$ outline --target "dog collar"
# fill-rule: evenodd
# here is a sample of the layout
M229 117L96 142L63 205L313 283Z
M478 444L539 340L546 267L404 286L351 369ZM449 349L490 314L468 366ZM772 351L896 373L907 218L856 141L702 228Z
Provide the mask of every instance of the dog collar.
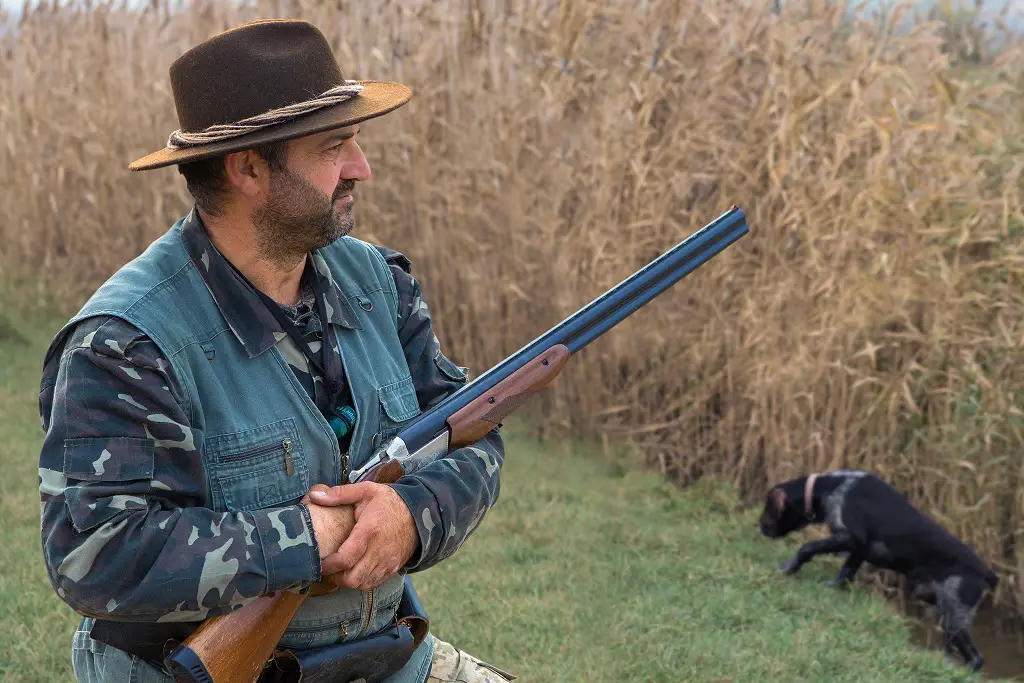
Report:
M805 513L807 518L813 518L813 486L818 475L816 474L810 474L807 479L805 489Z

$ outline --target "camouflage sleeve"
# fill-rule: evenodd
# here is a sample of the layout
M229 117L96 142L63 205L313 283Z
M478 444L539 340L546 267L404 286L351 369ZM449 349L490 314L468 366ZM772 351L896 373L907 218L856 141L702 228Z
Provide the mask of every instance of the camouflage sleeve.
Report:
M500 470L504 460L504 445L498 429L494 429L473 445L454 450L449 456L391 484L410 508L417 527L420 545L405 567L410 573L427 569L454 554L477 528L490 508L498 499L500 487ZM432 327L428 308L417 281L412 277L408 259L397 252L382 249L396 283L399 303L399 335L422 408L430 407L467 382L466 372L444 356Z
M46 358L40 396L40 414L45 432L39 465L42 547L49 578L59 596L82 615L125 621L196 621L231 610L266 592L282 589L300 590L320 579L319 553L305 505L234 513L209 510L201 456L203 433L190 424L181 389L169 364L153 342L127 323L116 318L90 318L77 325L63 350Z

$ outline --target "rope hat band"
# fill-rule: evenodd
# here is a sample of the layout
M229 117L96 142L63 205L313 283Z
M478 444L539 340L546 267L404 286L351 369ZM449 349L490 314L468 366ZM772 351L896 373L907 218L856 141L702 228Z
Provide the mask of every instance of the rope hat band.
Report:
M344 84L331 88L315 98L291 104L229 124L217 124L195 133L185 132L179 129L171 133L166 146L173 149L182 149L234 138L270 126L288 121L313 111L344 102L363 91L363 85L351 80L346 80Z
M177 121L172 134L163 133L161 148L133 160L128 167L133 171L148 170L183 164L346 127L387 114L404 105L412 96L411 88L401 83L368 79L353 80L341 67L323 33L308 21L272 19L247 23L222 32L190 48L171 63L168 72Z

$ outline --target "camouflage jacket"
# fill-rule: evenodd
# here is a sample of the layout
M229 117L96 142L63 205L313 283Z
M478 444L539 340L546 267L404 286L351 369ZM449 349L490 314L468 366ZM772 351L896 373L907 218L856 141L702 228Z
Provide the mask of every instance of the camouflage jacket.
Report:
M301 589L321 579L321 569L307 509L299 504L239 513L209 511L204 470L196 444L189 442L188 416L178 399L182 394L170 365L153 341L119 317L93 317L79 322L43 367L39 405L42 427L46 433L39 461L42 547L50 580L58 595L80 614L104 619L147 622L214 616L258 594L288 588ZM409 573L430 568L450 556L466 541L498 498L504 447L497 429L472 446L453 451L447 459L392 484L409 507L419 535L419 546L405 568ZM305 390L320 406L324 382L240 274L216 250L199 222L182 232L191 260L205 262L198 270L236 336L244 343L259 343L272 336ZM440 373L434 357L441 352L427 306L407 259L398 252L378 247L389 265L399 297L399 336L422 410L464 384ZM67 469L65 452L77 439L118 438L146 439L156 458L150 482L90 481L88 474ZM297 307L282 307L312 346L321 327L311 296L327 296L328 317L345 314L346 309L313 266L306 268L310 280ZM182 561L182 555L200 558L228 547L235 549L220 560L233 576L215 578L221 596L216 606L200 605L211 578L203 575L204 562ZM342 368L340 358L326 367Z

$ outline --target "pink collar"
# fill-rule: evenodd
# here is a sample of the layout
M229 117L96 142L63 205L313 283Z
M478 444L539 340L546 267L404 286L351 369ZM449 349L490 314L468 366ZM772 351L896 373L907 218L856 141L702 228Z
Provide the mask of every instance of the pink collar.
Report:
M818 474L815 473L808 476L805 488L805 513L808 518L813 518L813 487Z

